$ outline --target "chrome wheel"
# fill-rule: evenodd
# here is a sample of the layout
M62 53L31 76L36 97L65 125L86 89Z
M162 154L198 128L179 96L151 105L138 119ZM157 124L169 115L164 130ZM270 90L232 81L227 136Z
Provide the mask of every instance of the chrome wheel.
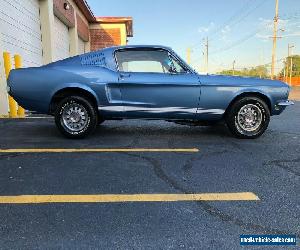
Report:
M263 115L261 110L260 107L254 104L247 104L243 106L242 106L237 115L237 119L236 121L239 127L243 130L247 132L251 132L255 131L261 126L263 118Z
M78 132L82 130L87 126L88 122L88 115L87 111L84 106L81 105L77 103L68 103L64 108L62 113L61 118L62 125L66 127L69 130L73 132Z

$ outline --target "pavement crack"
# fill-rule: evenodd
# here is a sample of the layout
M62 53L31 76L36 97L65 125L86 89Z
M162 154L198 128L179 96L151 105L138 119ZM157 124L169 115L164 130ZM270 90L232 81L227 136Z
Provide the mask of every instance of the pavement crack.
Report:
M153 169L154 172L157 177L166 183L174 189L181 192L186 193L182 191L182 187L179 186L177 182L167 176L163 170L160 162L156 159L149 157L146 156L129 153L124 153L124 154L142 159L147 161L152 165Z
M4 154L0 154L0 160L6 160L12 158L14 158L24 155L23 153L2 153Z
M300 133L292 132L280 131L269 129L268 130L269 132L279 134L284 134L293 135L300 136Z
M248 223L241 220L230 215L224 213L210 204L206 201L195 201L198 206L203 210L210 215L217 218L226 223L230 223L246 230L253 230L257 233L274 234L295 234L293 233L289 232L275 228L267 227L258 224ZM160 161L151 157L140 155L128 153L124 153L124 154L141 159L148 161L152 165L154 172L158 178L162 180L175 190L185 194L189 194L196 193L192 190L190 190L182 186L177 182L171 178L166 174L162 168L162 165ZM296 234L299 238L300 234Z
M246 230L255 230L255 233L277 234L286 234L284 235L291 234L295 234L290 232L289 232L275 228L266 227L258 224L248 223L241 220L230 215L226 214L222 212L218 209L209 204L208 202L196 201L199 206L212 216L216 217L220 219L224 222L228 222L232 224L236 225ZM298 236L299 238L300 234L297 234L297 238Z
M291 163L298 163L298 167L300 164L300 158L295 158L297 159L285 160L287 159L278 160L274 160L268 161L262 164L265 166L274 166L274 165L280 168L293 174L297 176L300 176L300 173L296 171L292 168L286 165L286 164Z
M229 152L229 150L225 149L226 150L222 150L208 153L201 153L201 154L199 157L198 155L190 158L186 161L182 168L183 171L186 172L190 171L192 169L192 165L194 161L203 159L204 157L217 155L222 154Z
M193 166L193 162L197 160L201 160L203 157L203 155L199 155L201 156L195 156L188 159L183 166L182 169L185 173L189 172L192 168Z

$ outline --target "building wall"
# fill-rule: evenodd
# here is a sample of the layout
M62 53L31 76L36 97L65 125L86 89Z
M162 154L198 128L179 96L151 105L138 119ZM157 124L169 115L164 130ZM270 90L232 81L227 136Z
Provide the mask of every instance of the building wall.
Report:
M78 43L79 41L78 46L78 54L84 54L85 52L85 44L84 39L83 41L81 37L78 37Z
M54 59L55 61L59 60L64 59L70 56L70 42L69 27L62 22L59 18L55 16L54 19Z
M55 15L68 27L69 31L69 56L73 56L78 54L79 48L78 49L80 41L79 37L85 42L84 47L85 47L84 51L89 51L90 46L89 45L89 34L88 21L80 10L77 6L73 0L53 0L54 10ZM69 5L69 9L67 11L64 7L65 2ZM62 58L56 56L55 59Z
M2 55L3 51L10 51L12 58L14 54L20 54L23 60L23 67L34 66L38 66L49 63L60 58L55 55L55 45L60 44L56 42L61 37L55 33L55 16L57 16L68 29L69 49L69 53L64 56L70 56L77 55L79 51L79 42L82 50L82 41L84 42L84 51L87 52L90 50L89 27L89 23L83 14L73 0L20 0L16 1L6 0L1 0L0 9L0 43L0 68L0 115L7 115L8 111L7 102L6 84L5 77L3 73L3 62ZM70 9L65 11L64 6L65 1L69 3ZM79 37L83 40L79 41Z
M122 23L120 24L94 24L90 25L91 48L91 51L93 51L107 47L119 45L127 45L126 25Z
M1 49L2 48L1 43L1 31L0 33L0 54L1 52L0 61L0 118L2 115L7 116L8 114L8 98L6 90L6 85L4 68L4 64L2 55L3 51Z
M88 42L90 38L89 36L90 36L89 32L89 28L88 23L87 25L78 13L76 15L77 24L77 28L78 36L82 38L81 39L85 41L86 42Z
M75 13L76 13L75 17L76 23L76 31L74 35L74 40L76 36L77 38L78 43L77 44L77 48L74 48L74 51L75 49L78 53L78 48L80 41L78 41L78 39L79 36L85 43L84 44L85 53L90 51L90 40L89 27L89 23L85 16L84 15L78 7L73 0L69 0L69 1L74 7ZM76 54L75 50L73 54L74 55Z
M13 1L9 0L1 0L0 9L0 31L2 35L1 40L2 50L8 51L22 55L23 59L23 64L25 67L36 66L40 66L42 63L42 54L41 33L40 29L39 6L39 0L34 0L30 1L26 0Z
M90 31L91 41L91 51L93 51L108 47L119 45L121 42L121 34L119 29L113 28L115 29L93 29Z
M63 22L69 27L74 27L75 25L75 19L74 8L72 4L68 1L64 0L53 0L53 2L54 14ZM69 8L67 11L64 7L64 6L65 3L69 4Z

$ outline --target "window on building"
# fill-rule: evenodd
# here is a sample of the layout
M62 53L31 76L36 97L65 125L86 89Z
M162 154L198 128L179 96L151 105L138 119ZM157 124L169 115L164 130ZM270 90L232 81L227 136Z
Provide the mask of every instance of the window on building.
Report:
M126 72L133 72L156 73L174 73L172 74L181 73L186 73L186 70L180 64L177 60L170 55L168 51L162 50L122 50L116 52L116 57L119 68L119 71Z

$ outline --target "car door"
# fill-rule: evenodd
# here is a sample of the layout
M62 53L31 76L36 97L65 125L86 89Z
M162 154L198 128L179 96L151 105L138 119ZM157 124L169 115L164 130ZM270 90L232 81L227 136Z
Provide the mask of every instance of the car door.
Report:
M119 69L119 78L122 101L124 108L124 115L129 118L146 118L169 119L191 119L195 118L200 96L200 83L197 75L184 67L176 57L172 56L170 52L162 49L127 49L116 52L116 57Z

